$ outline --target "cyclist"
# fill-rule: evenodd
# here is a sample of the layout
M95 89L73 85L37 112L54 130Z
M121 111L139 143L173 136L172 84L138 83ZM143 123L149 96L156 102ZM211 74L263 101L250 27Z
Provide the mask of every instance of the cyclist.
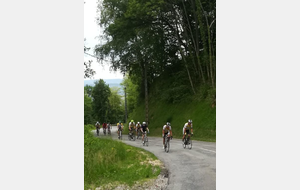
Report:
M118 124L117 122L118 133L118 137L120 137L119 132L120 131L124 130L123 129L123 122L122 124L120 120Z
M163 148L164 150L165 141L165 137L167 134L169 138L170 136L172 140L172 134L171 125L168 121L165 126L164 124L162 131L163 143Z
M184 143L184 139L186 135L187 133L189 138L190 136L190 130L191 132L192 137L193 135L193 129L192 120L189 119L187 123L186 122L183 128L183 136L182 140Z
M144 135L147 130L149 134L149 129L147 124L145 123L147 122L143 122L140 131L141 129L141 131L143 135L142 136L142 141L144 145Z
M139 138L137 136L139 131L140 131L141 126L140 122L137 122L136 127L136 138Z
M106 131L107 125L105 121L102 126L103 128L103 133L106 134Z
M111 125L109 121L107 125L108 132L110 135L111 129Z
M99 135L100 125L101 124L97 121L95 125L97 132L98 137Z
M129 133L132 133L135 128L136 128L135 125L134 120L131 120L131 123L130 121L128 126L129 128ZM133 135L135 134L130 134Z

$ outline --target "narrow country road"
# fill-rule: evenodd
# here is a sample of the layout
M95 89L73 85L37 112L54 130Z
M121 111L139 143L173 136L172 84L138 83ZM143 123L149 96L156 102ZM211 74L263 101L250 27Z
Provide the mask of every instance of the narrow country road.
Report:
M170 150L167 154L163 149L162 138L154 137L148 137L149 147L143 145L140 139L133 141L128 141L128 134L123 134L122 142L133 146L142 148L151 152L157 156L165 165L169 171L169 184L167 188L169 190L216 190L216 143L212 142L192 141L192 149L183 148L181 139L174 139L170 141ZM116 131L118 127L114 126L112 128L112 138L118 140ZM103 137L103 132L101 128L100 133L100 137Z

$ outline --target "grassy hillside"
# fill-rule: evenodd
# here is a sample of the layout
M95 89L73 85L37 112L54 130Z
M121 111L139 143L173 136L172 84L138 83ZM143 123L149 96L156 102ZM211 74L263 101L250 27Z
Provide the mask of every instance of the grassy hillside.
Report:
M193 125L194 135L193 139L205 141L209 141L216 142L216 108L211 106L211 101L192 99L187 102L183 102L175 104L169 104L159 100L153 102L149 104L149 126L150 132L149 136L161 136L162 127L167 121L171 122L172 129L173 133L173 137L178 138L182 138L182 128L189 118L193 120ZM133 113L129 114L128 121L132 119L136 122L138 121L143 122L145 117L145 105L139 105ZM126 128L127 128L128 124L125 124Z

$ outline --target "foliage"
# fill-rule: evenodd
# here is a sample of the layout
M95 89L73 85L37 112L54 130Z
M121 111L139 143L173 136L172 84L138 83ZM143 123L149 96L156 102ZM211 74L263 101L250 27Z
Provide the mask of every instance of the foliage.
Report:
M139 82L138 80L134 81L135 80L133 79L137 77L131 77L130 79L127 73L124 78L122 83L121 84L122 87L125 88L126 88L126 92L127 106L128 113L132 112L136 106L137 104L137 103L140 93L138 86L139 87L135 82Z
M101 79L96 81L95 80L95 85L92 92L93 102L94 117L97 121L102 122L107 122L107 114L109 107L109 97L111 94L111 92L109 86L105 83L103 79Z
M94 76L96 72L91 68L92 60L88 60L87 62L84 62L84 78L90 78ZM84 53L90 49L91 48L89 48L84 45ZM85 39L84 40L85 42Z
M99 20L99 24L105 27L104 33L107 41L105 44L96 46L95 53L103 58L107 56L113 57L112 66L115 69L119 68L123 72L127 72L130 76L137 75L149 78L150 83L155 78L161 75L169 65L180 64L189 77L186 84L195 93L194 85L199 86L204 83L215 86L215 41L216 5L215 1L204 0L200 1L191 0L159 1L130 0L126 1L105 0L98 6L101 13ZM144 69L148 70L148 76L144 75Z
M114 87L112 87L111 90L111 94L108 99L109 101L109 108L107 114L107 122L113 123L117 123L122 117L123 119L124 111L123 100L121 99L121 95L119 95L120 88Z
M86 94L90 97L92 97L93 86L87 85L85 87L84 85L84 90Z
M93 121L92 115L93 115L92 103L92 99L86 94L84 94L84 122L85 126L87 124L91 124Z

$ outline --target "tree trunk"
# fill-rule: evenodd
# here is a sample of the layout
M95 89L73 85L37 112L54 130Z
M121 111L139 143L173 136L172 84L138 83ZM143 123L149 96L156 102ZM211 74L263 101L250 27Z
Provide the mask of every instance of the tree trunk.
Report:
M147 82L148 84L147 79L147 67L148 69L147 64L147 62L145 62L144 64L144 68L145 74L144 79L145 85L144 83L145 87L145 120L147 124L149 124L148 111L148 87Z
M212 86L215 87L214 77L213 70L212 56L211 49L210 31L210 29L207 17L204 12L203 6L202 5L201 0L199 0L199 4L201 8L201 9L206 21L207 33L208 44L209 60L210 65L209 68L210 66L209 72L210 70L210 75Z
M183 43L179 35L178 23L177 22L179 19L178 20L176 10L174 10L175 16L176 33L176 35L178 42L179 46L179 50L185 66L187 70L187 72L191 86L193 93L196 94L195 90L194 89L193 83L191 78L190 73L188 69L187 62L185 58L185 56L182 50L181 46Z

